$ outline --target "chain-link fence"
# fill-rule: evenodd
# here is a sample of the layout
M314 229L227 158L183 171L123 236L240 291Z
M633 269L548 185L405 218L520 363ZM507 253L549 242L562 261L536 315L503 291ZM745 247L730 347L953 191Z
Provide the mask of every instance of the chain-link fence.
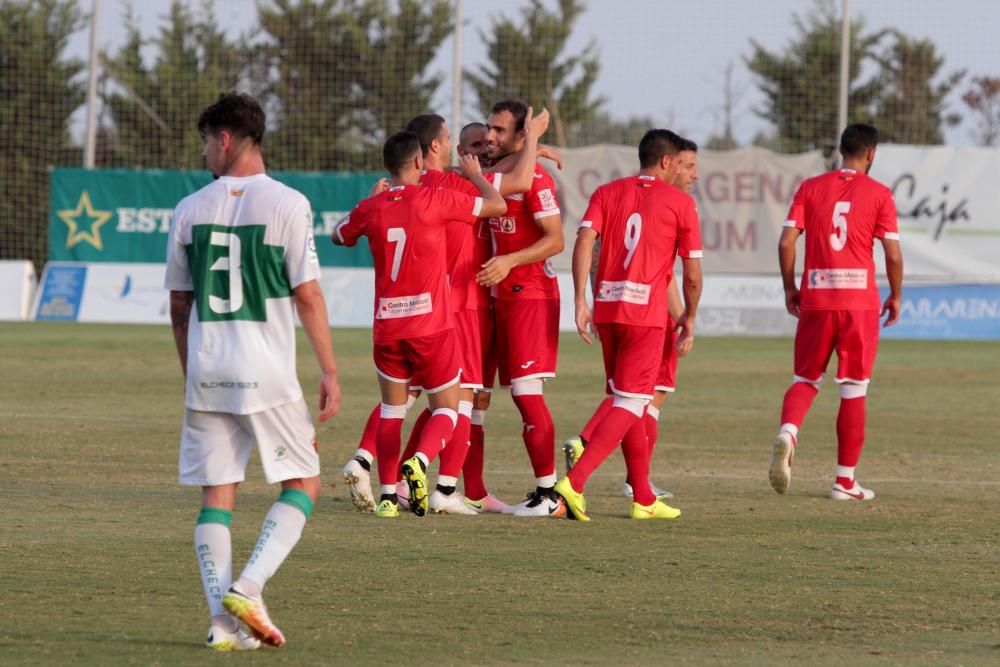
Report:
M836 137L843 0L781 0L752 4L711 0L688 7L651 0L612 2L605 0L152 0L98 4L94 158L95 167L200 169L201 142L194 125L197 112L224 90L237 88L258 95L269 113L268 162L272 169L358 171L379 169L380 142L415 114L432 110L447 117L456 131L463 122L483 119L493 101L514 96L553 113L548 143L569 147L601 143L634 144L649 126L670 127L707 147L722 150L756 143L783 152L832 149ZM958 9L925 1L885 0L879 3L856 3L851 15L848 120L875 122L888 142L919 144L1000 142L1000 56L992 39L976 39L978 25L1000 25L1000 3L971 0ZM85 155L88 48L93 0L0 0L0 258L46 259L49 168L82 165ZM456 21L464 27L456 46Z

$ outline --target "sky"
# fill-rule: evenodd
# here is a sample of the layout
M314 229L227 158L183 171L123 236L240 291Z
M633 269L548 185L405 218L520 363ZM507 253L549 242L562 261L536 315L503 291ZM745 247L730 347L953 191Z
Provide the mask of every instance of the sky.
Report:
M593 91L608 98L606 109L615 117L645 116L701 143L721 128L724 72L729 64L733 66L732 86L742 93L735 106L734 129L738 142L747 143L767 125L752 112L762 101L743 60L751 53L751 38L773 52L781 52L796 34L792 16L807 14L814 5L814 0L585 0L587 8L576 23L566 51L576 54L593 41L597 44L602 69ZM852 18L864 18L867 32L892 27L913 37L931 39L944 59L943 72L967 69L966 77L949 99L948 111L967 111L960 98L974 75L1000 76L1000 43L995 34L1000 22L1000 0L850 0ZM488 59L478 31L488 31L494 17L517 15L528 0L462 0L463 25L462 58L465 68L474 70ZM123 18L127 0L101 0L99 47L113 52L124 41ZM215 17L235 35L253 25L256 14L255 0L215 0ZM446 40L430 68L445 77L432 109L451 120L452 97L453 39ZM132 5L145 35L155 34L168 10L171 0L133 0ZM944 131L947 143L971 146L973 125L968 121ZM463 123L481 119L468 86L463 94ZM88 46L87 30L73 37L67 54L85 59ZM81 9L89 12L92 0L80 0ZM201 0L187 0L188 4L200 5ZM844 0L834 0L839 8Z

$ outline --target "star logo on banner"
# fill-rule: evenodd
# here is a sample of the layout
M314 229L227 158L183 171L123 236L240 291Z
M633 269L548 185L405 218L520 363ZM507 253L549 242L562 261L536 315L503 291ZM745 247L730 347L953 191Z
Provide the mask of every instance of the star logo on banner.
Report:
M98 250L103 250L103 245L100 233L100 227L106 223L113 215L113 211L95 210L93 206L88 192L83 190L75 209L69 209L57 211L57 215L68 227L66 248L71 248L82 241L86 241Z

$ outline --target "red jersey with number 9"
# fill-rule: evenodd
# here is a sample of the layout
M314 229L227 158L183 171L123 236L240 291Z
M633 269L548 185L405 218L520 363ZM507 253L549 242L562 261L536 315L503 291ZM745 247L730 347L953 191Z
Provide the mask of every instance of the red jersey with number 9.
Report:
M666 327L668 319L667 289L672 278L675 257L698 258L702 256L700 229L694 199L679 189L651 176L635 176L619 179L600 187L592 194L588 208L579 227L589 227L601 236L601 247L595 284L598 293L594 295L594 322L598 324L614 322L647 327Z
M336 226L335 233L344 246L353 246L361 236L367 236L375 270L375 292L373 338L376 343L402 338L428 336L453 327L447 278L446 225L451 222L474 223L482 207L482 198L449 189L407 185L395 187L362 201Z
M875 279L873 245L876 238L899 239L896 207L890 189L865 174L849 169L841 169L805 180L795 195L784 225L805 231L805 259L800 291L800 310L878 310L882 306Z

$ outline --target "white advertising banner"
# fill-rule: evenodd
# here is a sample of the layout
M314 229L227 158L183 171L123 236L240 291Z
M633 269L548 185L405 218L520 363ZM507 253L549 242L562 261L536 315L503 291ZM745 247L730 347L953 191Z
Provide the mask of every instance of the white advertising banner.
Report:
M37 282L35 271L32 262L24 260L2 260L0 264L0 285L4 286L0 292L0 321L14 321L28 319Z
M46 267L34 306L34 318L38 320L52 320L113 323L169 323L169 292L163 288L165 265L146 263L93 263L49 262Z
M1000 152L997 148L957 147L928 147L885 145L878 148L870 175L893 190L898 213L906 278L927 281L965 281L1000 282L1000 187L996 184L1000 170Z
M727 152L699 151L699 178L691 194L697 202L704 248L703 270L715 273L777 273L777 240L794 192L804 179L823 172L825 168L820 152L791 155L781 155L762 148L753 147ZM563 150L564 167L561 172L550 163L543 163L557 181L566 242L565 250L553 260L556 268L569 270L577 225L585 212L590 195L601 184L638 172L637 148L624 146L598 145L590 147Z

